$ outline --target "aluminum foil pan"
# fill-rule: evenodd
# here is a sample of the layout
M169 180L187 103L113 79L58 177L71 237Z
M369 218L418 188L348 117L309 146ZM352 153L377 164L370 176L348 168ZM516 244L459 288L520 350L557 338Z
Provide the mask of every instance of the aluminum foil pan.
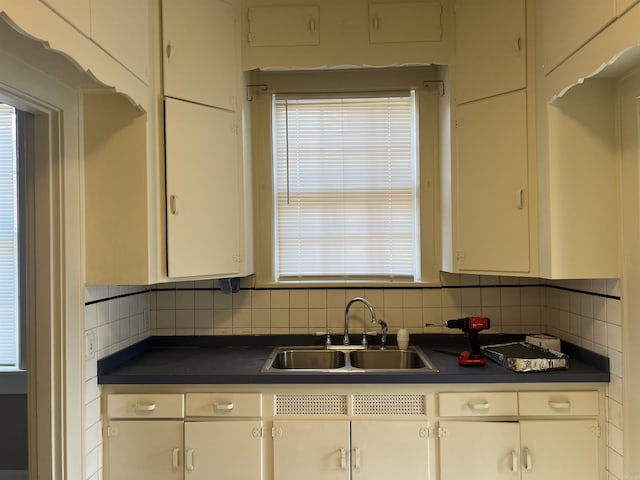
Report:
M567 369L569 357L565 354L534 345L524 342L513 342L509 343L490 345L481 347L484 354L492 360L507 368L517 372L548 371L548 370Z

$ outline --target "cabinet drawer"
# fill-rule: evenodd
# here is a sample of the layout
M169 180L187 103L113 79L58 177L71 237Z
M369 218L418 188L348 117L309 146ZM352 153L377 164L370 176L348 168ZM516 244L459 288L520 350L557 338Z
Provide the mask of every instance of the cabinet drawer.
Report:
M184 397L180 394L112 394L107 396L107 415L111 418L182 418L184 415Z
M560 392L519 392L519 407L520 415L524 416L541 415L571 415L575 416L586 415L598 415L599 411L598 391L590 391L568 392L562 391Z
M262 416L262 395L259 393L189 393L186 397L186 415L190 417L258 417Z
M470 393L441 393L439 396L439 412L440 416L448 417L461 416L512 416L517 415L518 409L517 392L472 392Z

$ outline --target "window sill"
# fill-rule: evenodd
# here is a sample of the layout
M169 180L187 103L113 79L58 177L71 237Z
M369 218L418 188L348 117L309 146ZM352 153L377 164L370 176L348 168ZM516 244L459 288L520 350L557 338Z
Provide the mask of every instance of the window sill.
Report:
M0 394L27 394L27 371L0 371Z
M335 280L336 281L301 280L297 281L289 280L278 282L256 282L255 288L260 289L300 289L322 288L329 289L334 288L357 289L403 288L438 288L443 285L439 282L392 281L367 281L359 280L347 281Z

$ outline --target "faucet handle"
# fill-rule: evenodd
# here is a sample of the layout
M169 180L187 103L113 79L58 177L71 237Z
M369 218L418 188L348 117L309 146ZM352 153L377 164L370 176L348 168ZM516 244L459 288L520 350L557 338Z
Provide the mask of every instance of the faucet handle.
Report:
M362 333L362 340L361 344L363 347L368 348L368 342L366 336L366 331Z

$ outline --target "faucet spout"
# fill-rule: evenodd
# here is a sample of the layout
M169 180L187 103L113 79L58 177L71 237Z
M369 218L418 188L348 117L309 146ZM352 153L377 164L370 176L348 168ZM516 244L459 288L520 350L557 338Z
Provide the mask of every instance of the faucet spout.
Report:
M371 315L371 324L374 325L378 323L374 308L371 303L364 298L360 297L353 297L347 304L345 309L344 320L344 328L343 345L350 345L348 325L349 317L349 311L351 307L354 303L359 302L363 303L368 309ZM362 343L366 348L367 344L366 337L365 333L367 328L365 326L363 333L363 338Z

